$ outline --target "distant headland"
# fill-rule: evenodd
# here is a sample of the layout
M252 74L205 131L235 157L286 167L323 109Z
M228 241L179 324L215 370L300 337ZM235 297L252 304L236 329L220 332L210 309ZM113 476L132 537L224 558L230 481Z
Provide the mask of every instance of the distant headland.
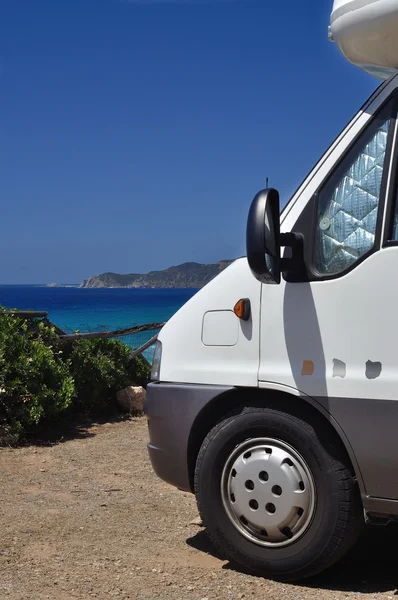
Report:
M159 271L154 271L144 274L120 274L109 272L94 276L82 282L79 287L84 288L200 288L204 286L234 261L230 260L222 260L214 264L202 264L194 262L188 262Z

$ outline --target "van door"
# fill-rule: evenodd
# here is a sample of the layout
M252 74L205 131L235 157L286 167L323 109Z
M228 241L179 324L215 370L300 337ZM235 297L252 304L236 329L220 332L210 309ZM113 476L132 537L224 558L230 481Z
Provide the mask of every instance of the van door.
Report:
M353 448L362 473L367 495L398 500L398 354L396 347L398 328L397 294L398 290L398 226L396 194L396 101L391 98L368 115L366 124L349 143L343 137L333 154L340 155L321 182L312 181L303 195L316 183L316 188L289 228L304 235L306 274L300 278L288 273L279 286L263 285L261 316L260 386L288 390L311 397L324 406L344 430Z

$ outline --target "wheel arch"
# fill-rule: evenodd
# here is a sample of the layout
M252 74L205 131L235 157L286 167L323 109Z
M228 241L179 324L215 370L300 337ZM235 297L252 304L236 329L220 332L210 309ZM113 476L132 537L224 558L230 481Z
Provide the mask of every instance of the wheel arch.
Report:
M213 398L198 414L192 426L188 440L187 457L190 486L194 492L194 474L197 457L201 446L206 436L213 427L230 413L237 411L241 407L249 406L253 407L258 406L284 410L293 415L309 421L314 426L325 432L326 427L332 439L339 443L347 457L352 471L356 478L362 498L366 495L362 476L357 459L349 441L343 429L328 411L314 399L290 387L272 384L262 384L262 388L236 388Z

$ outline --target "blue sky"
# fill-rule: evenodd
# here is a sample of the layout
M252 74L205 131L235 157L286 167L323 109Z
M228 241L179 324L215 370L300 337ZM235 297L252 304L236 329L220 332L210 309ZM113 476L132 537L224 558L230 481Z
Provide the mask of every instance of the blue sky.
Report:
M346 62L327 38L331 0L91 0L10 0L0 3L0 87L1 107L0 134L1 194L0 283L76 282L103 271L144 272L188 261L211 262L244 254L245 222L250 201L268 177L285 203L320 155L378 84L376 80Z

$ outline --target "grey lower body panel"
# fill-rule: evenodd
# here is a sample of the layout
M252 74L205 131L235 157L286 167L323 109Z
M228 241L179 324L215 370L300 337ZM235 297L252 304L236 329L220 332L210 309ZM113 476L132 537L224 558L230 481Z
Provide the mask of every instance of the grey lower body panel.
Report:
M206 405L216 397L234 388L231 387L202 385L159 383L153 383L148 385L145 403L145 414L147 415L150 441L148 445L149 456L155 473L166 482L186 491L191 491L188 464L188 442L192 426L196 418Z
M342 398L319 398L315 401L335 420L349 445L363 481L362 497L365 510L372 513L398 515L398 401L386 400ZM148 385L145 406L148 423L150 440L148 446L149 455L154 470L159 477L168 483L186 491L191 491L190 477L188 465L188 446L190 433L197 417L210 401L235 388L220 386L186 384L155 383Z
M386 507L390 504L388 500L398 500L398 401L354 398L318 398L316 399L337 422L347 438L354 454L362 476L367 497L384 501Z

